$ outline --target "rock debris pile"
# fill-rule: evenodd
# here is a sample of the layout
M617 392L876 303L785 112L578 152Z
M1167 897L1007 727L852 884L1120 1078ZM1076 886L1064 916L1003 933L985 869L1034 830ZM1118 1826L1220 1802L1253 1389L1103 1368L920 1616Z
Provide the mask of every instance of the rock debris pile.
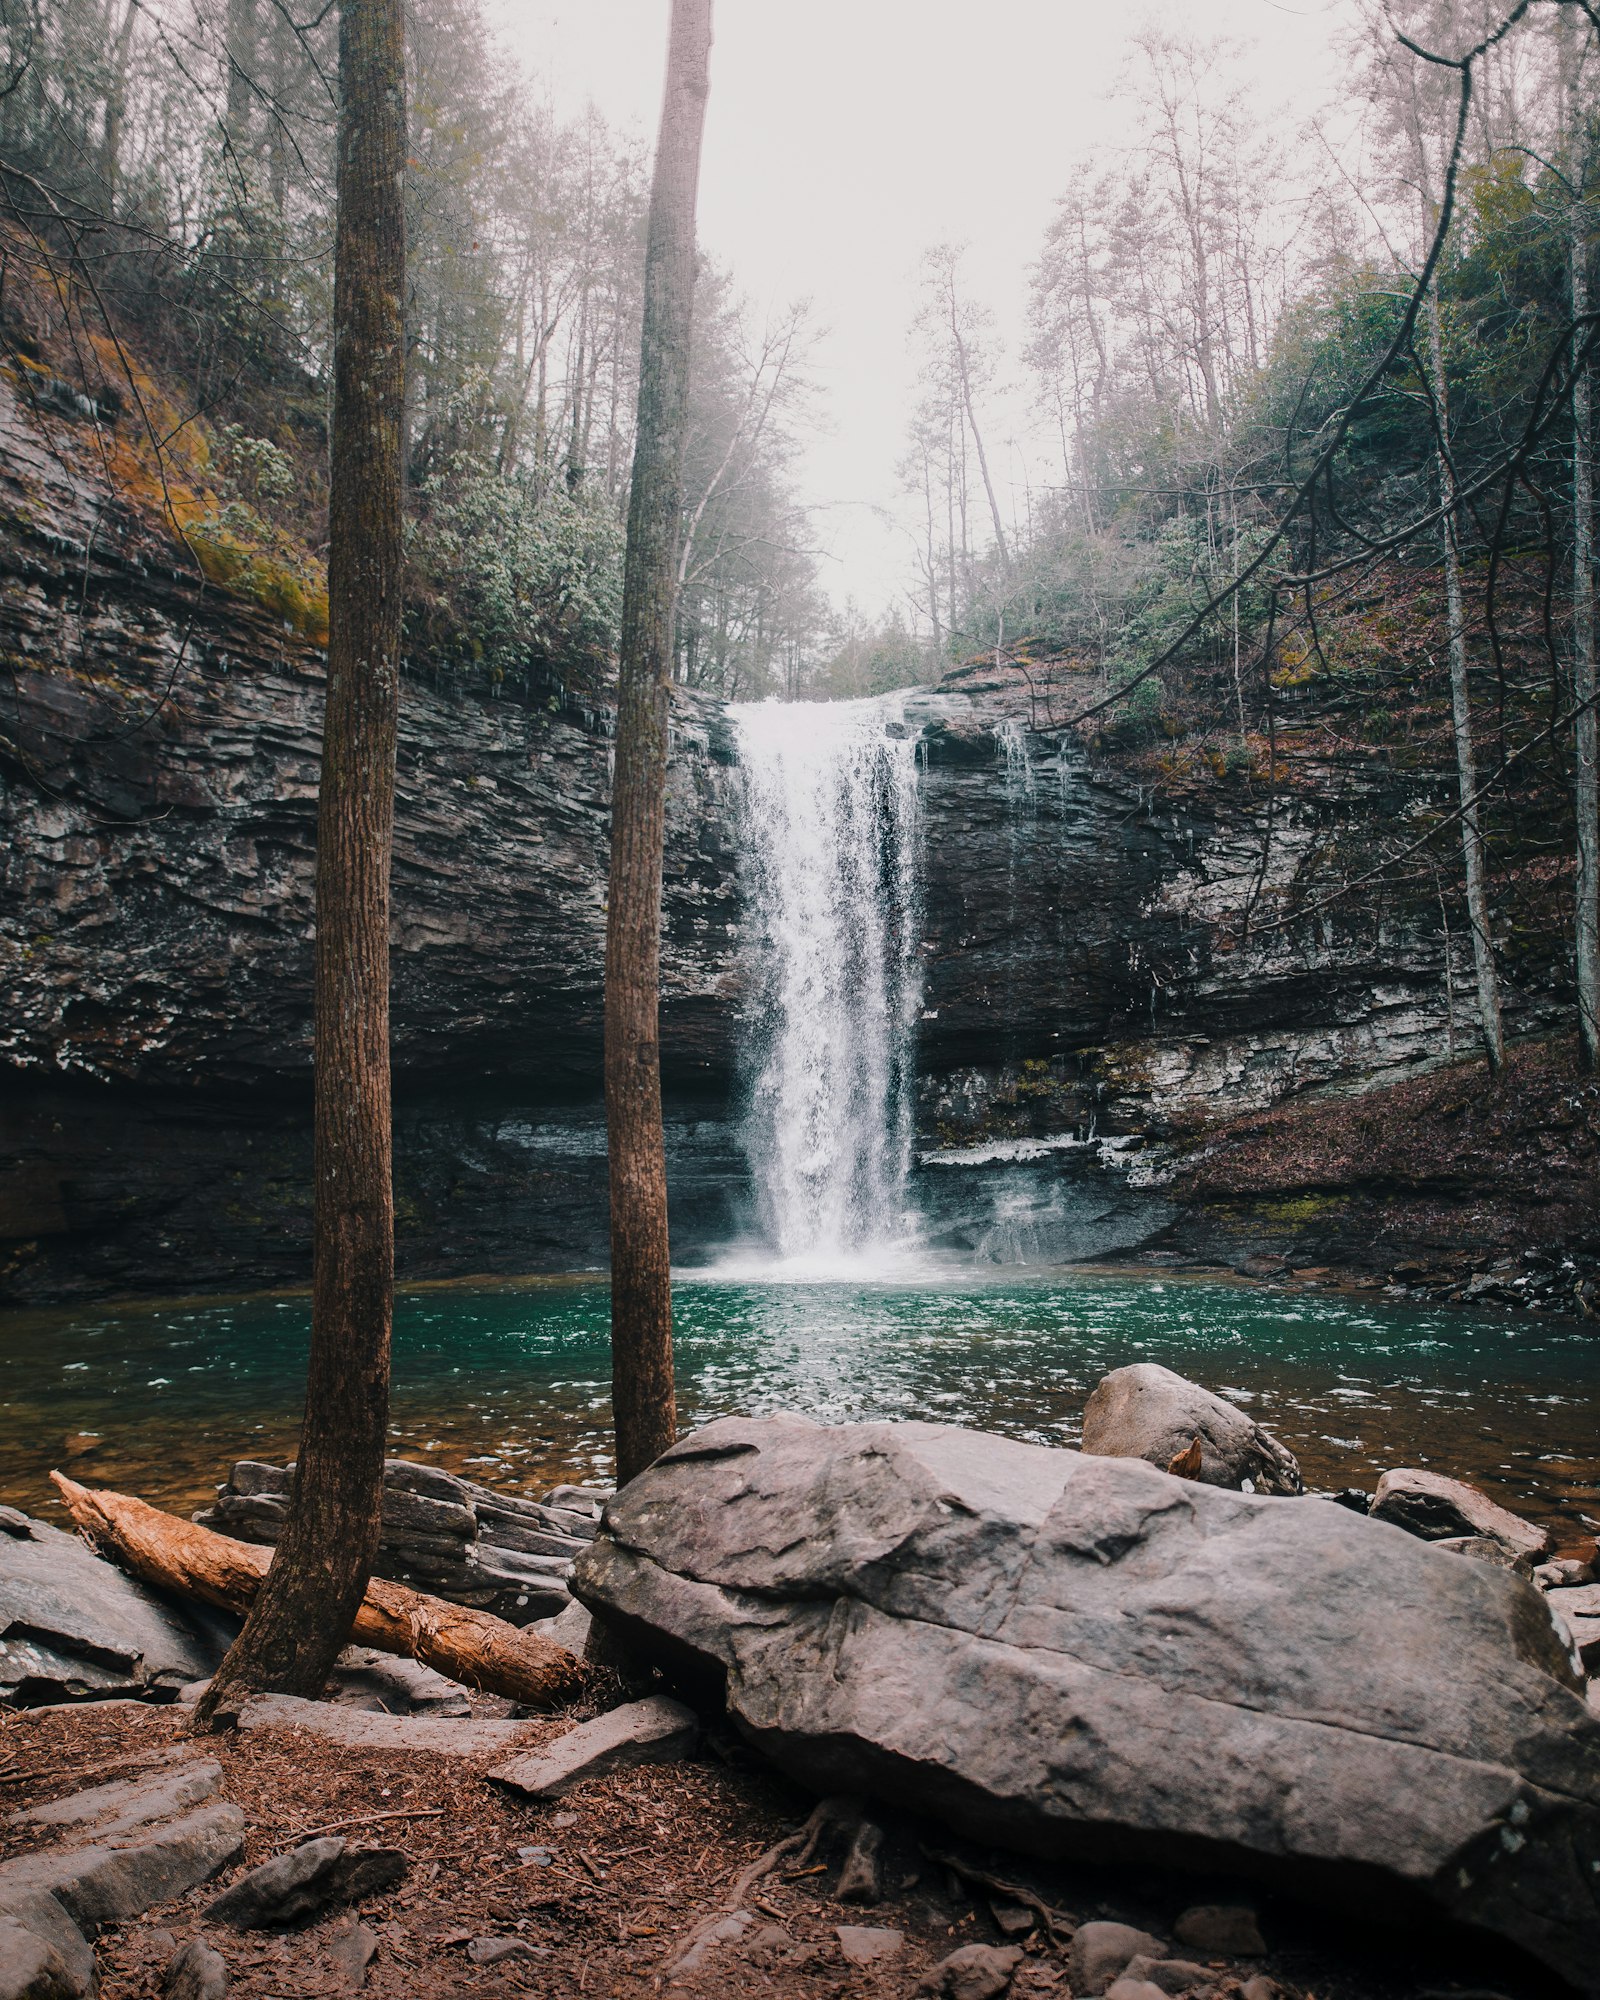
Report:
M573 1603L566 1587L573 1561L595 1535L600 1510L611 1489L560 1484L540 1502L508 1494L421 1463L386 1460L382 1536L375 1574L489 1613L520 1626L558 1616ZM287 1515L293 1468L242 1459L219 1490L215 1505L194 1515L195 1522L241 1541L270 1545L277 1541Z

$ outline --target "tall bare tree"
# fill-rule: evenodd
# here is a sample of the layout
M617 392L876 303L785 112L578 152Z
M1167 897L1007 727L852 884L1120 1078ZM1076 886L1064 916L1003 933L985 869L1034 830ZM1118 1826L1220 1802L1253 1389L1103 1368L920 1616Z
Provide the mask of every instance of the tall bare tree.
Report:
M611 1214L613 1390L619 1482L632 1478L673 1441L676 1433L667 1201L659 1050L659 958L669 694L672 677L695 271L695 214L711 40L711 0L673 0L666 84L648 222L637 424L625 558L605 971L605 1067Z
M393 1221L389 1023L389 913L401 627L405 100L403 0L343 0L340 31L329 579L329 662L319 807L316 891L313 1325L304 1419L289 1517L270 1572L201 1709L202 1722L246 1689L319 1694L365 1590L378 1546L388 1411L393 1278Z
M1504 1064L1504 1039L1500 983L1491 930L1485 845L1478 805L1479 780L1471 706L1461 568L1456 474L1450 448L1448 388L1444 364L1438 291L1435 284L1428 297L1428 368L1437 436L1436 462L1441 506L1446 509L1442 529L1446 591L1448 664L1453 734L1457 766L1466 902L1472 942L1478 1021L1490 1069L1497 1073Z

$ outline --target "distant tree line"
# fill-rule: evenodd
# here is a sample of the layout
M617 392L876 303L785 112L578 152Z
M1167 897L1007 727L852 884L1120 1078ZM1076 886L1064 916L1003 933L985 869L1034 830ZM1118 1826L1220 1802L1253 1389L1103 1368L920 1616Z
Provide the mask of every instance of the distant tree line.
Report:
M39 254L60 277L52 309L78 318L86 369L116 371L94 344L111 337L177 397L176 420L202 432L213 509L182 520L212 581L248 582L287 566L316 598L326 554L326 440L330 379L337 9L275 0L0 0L0 219L15 270ZM496 46L478 0L433 0L413 10L407 34L407 659L413 668L481 673L496 681L597 685L609 670L621 609L622 545L636 406L648 157L592 113L564 122L537 104ZM829 617L790 470L811 337L803 307L759 325L724 274L707 270L697 319L676 666L679 679L735 696L785 690L810 671ZM169 454L184 445L151 424Z
M1452 768L1453 798L1434 791L1371 877L1330 853L1317 911L1252 908L1245 927L1372 908L1388 884L1432 882L1491 1066L1502 1060L1501 980L1565 958L1589 1063L1600 1067L1600 824L1597 820L1591 369L1597 334L1591 269L1600 210L1600 14L1580 0L1356 0L1346 33L1351 95L1341 129L1292 135L1241 92L1229 47L1152 29L1136 37L1127 84L1134 132L1120 156L1077 172L1060 200L1032 276L1024 372L1056 465L1039 490L998 498L991 475L999 357L988 312L965 286L958 248L930 251L917 321L928 386L901 471L922 523L914 613L947 657L994 650L1037 678L1040 726L1084 729L1149 753L1170 776L1211 763L1271 811L1300 768L1383 747L1395 763Z

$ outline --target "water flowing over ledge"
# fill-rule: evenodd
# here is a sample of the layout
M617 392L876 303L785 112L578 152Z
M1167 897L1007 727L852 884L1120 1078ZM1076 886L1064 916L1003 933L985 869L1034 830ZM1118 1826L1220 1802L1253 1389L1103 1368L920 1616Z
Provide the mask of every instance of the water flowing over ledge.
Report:
M718 1267L729 1276L752 1270L799 1279L904 1275L919 1262L908 1184L913 1148L912 1036L920 1006L917 733L905 720L905 694L849 702L740 704L729 711L742 771L741 864L752 918L755 970L750 1007L742 1026L745 1099L743 1137L752 1177L760 1252Z

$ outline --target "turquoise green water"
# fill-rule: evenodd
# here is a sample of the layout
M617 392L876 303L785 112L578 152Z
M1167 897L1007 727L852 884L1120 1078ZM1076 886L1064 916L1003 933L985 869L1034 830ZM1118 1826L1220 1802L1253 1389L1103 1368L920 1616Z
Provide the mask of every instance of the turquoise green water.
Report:
M797 1410L821 1420L933 1418L1048 1443L1074 1443L1083 1400L1107 1368L1154 1359L1236 1399L1294 1447L1314 1485L1372 1484L1386 1464L1425 1464L1471 1477L1512 1507L1572 1523L1600 1521L1600 1338L1571 1322L1411 1308L1333 1292L1282 1293L1168 1276L1089 1274L943 1283L799 1285L682 1281L676 1294L680 1414L686 1425L733 1411ZM0 1499L38 1511L48 1502L50 1466L172 1506L198 1505L239 1455L292 1456L308 1330L306 1299L257 1297L0 1315ZM593 1279L414 1289L397 1301L393 1449L516 1488L609 1472L607 1294Z

